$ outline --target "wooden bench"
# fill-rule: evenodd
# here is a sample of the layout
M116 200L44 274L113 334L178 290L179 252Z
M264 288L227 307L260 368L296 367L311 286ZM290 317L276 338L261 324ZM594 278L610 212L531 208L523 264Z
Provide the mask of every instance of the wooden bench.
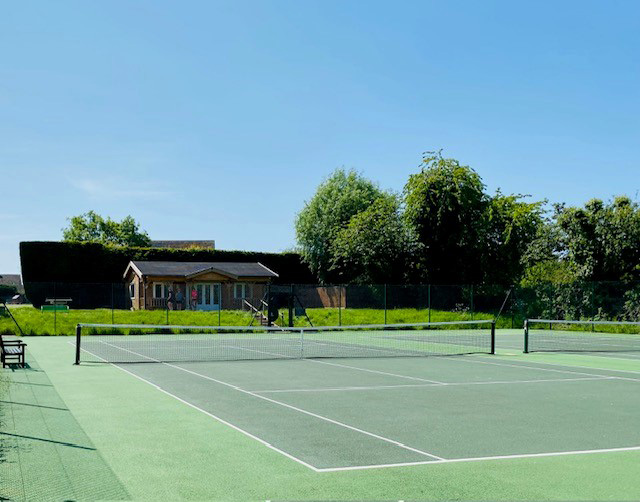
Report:
M48 305L41 305L41 311L48 311L57 312L55 311L65 312L69 311L69 306L68 304L72 302L72 298L46 298L45 301Z
M3 368L10 364L9 360L14 360L20 365L25 366L25 351L26 343L19 340L13 340L9 341L3 340L1 333L0 336L0 356Z

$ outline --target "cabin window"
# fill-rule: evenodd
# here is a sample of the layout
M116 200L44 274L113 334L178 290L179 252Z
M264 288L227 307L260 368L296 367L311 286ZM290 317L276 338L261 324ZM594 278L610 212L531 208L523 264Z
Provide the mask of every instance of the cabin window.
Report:
M250 285L245 283L236 283L234 286L234 298L237 299L245 299L249 297L250 297Z
M163 283L154 283L154 298L165 298L166 293L167 289L165 284Z
M129 288L130 298L133 300L135 297L135 283L131 282L133 283L130 283Z

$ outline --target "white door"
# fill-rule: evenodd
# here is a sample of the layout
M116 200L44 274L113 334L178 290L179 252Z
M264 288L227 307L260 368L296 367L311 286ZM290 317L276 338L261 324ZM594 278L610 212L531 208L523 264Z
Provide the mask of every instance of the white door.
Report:
M195 287L196 289L198 298L197 303L197 310L202 310L207 311L220 309L220 284L216 283L196 283Z

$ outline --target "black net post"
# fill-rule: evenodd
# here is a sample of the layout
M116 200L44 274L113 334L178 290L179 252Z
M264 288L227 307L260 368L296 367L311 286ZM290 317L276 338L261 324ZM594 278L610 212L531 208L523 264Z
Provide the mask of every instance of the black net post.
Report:
M491 349L490 353L495 355L495 346L496 326L496 322L494 319L491 324Z
M77 323L76 328L76 340L75 361L75 365L79 365L80 363L80 355L81 333L81 325Z
M524 348L523 352L528 354L529 350L529 334L528 321L526 318L524 321Z

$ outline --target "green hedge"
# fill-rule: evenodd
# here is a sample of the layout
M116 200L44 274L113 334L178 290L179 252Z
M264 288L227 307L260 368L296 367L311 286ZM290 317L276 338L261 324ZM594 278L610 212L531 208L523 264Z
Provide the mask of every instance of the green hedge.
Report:
M284 283L312 283L316 282L307 265L303 263L300 255L296 253L265 253L261 252L193 249L142 248L109 246L95 243L71 242L20 242L20 252L23 281L26 287L28 282L111 283L121 282L127 265L131 260L150 261L183 261L260 262L280 275L275 282Z

